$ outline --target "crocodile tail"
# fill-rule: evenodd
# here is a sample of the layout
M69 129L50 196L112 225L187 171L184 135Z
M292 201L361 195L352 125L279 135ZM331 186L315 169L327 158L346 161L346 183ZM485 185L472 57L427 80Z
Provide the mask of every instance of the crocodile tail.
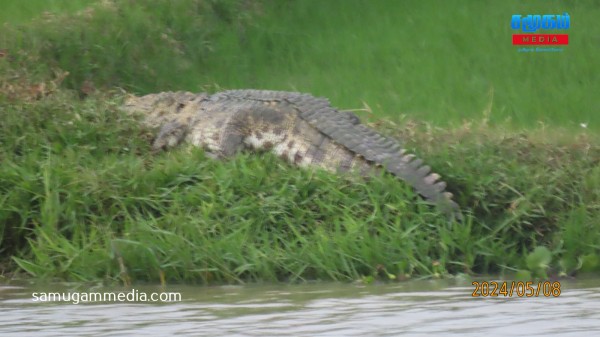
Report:
M429 166L423 164L422 160L406 152L398 141L380 134L360 122L359 118L350 112L345 111L341 112L331 106L330 102L324 98L317 98L312 95L292 92L249 90L224 91L220 94L229 99L243 99L270 102L275 101L289 104L295 108L301 118L334 141L371 162L380 165L387 171L408 183L421 195L428 201L438 206L441 211L456 219L461 220L462 216L459 206L452 198L452 193L445 191L446 183L440 180L440 175L432 172Z
M384 169L408 183L421 195L428 201L438 206L441 211L461 221L462 217L459 206L452 198L452 194L446 191L446 183L440 180L441 176L432 172L430 167L423 164L422 160L407 152L398 141L380 134L363 124L352 123L359 117L348 118L349 111L341 113L332 107L327 99L313 97L309 95L302 95L291 99L300 111L300 116L322 132L330 137L336 142L346 147L355 153L361 155L368 161L381 165Z

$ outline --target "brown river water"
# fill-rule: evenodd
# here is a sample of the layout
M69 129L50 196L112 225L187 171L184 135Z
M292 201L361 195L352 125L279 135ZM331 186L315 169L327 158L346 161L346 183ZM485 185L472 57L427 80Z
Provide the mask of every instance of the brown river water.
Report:
M512 296L484 297L472 297L475 288L470 281L424 280L385 284L364 285L337 283L315 283L295 285L278 284L210 287L194 286L136 286L132 288L114 288L64 284L0 284L0 336L167 336L171 335L194 336L473 336L600 336L600 278L560 280L560 294L556 296L543 290L536 296L520 298L515 290ZM170 292L172 297L170 302L143 302L153 295L167 297ZM109 294L108 300L92 300L93 293L101 295Z

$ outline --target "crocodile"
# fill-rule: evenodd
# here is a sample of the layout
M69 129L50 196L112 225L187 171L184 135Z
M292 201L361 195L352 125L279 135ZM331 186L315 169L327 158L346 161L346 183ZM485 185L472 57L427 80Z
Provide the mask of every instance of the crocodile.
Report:
M249 89L224 91L213 94L184 92L167 92L127 97L122 108L129 113L142 113L144 125L160 130L152 145L154 151L168 150L182 143L188 143L205 149L212 157L227 158L242 150L265 151L271 152L292 164L301 167L315 166L333 172L357 171L364 176L375 170L383 169L409 184L427 201L438 206L441 211L458 220L462 219L460 210L451 193L446 191L446 183L421 160L406 151L395 139L382 135L363 124L357 116L351 112L338 110L331 105L328 99L316 97L306 93Z

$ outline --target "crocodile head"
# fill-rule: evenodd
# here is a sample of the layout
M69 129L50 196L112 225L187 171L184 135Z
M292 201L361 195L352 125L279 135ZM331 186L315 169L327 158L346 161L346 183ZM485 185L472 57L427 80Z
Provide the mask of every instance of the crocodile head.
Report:
M194 116L200 103L208 98L209 94L195 94L188 92L160 92L162 93L150 94L143 96L130 96L125 99L123 106L124 111L131 114L135 113L140 114L144 117L144 123L148 126L154 128L158 128L170 122L178 122L184 124L188 124L189 120Z

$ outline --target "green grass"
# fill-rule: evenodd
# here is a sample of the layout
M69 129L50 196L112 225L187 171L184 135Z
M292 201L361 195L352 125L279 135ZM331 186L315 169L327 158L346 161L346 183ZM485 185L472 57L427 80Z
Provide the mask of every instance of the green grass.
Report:
M86 7L95 1L91 0L29 0L25 1L17 0L4 0L0 6L0 23L17 24L22 24L43 15L51 15L55 13L73 13Z
M596 20L600 15L600 9L594 1L498 1L493 3L477 1L384 1L347 0L343 1L235 1L161 0L152 2L140 1L133 5L123 1L122 10L104 6L89 17L28 25L24 32L9 34L6 44L10 50L25 48L37 68L57 67L71 72L65 84L78 90L86 80L107 87L118 86L141 93L178 89L197 91L224 88L262 88L305 91L330 98L336 105L346 108L362 108L365 102L376 115L397 119L403 114L441 125L461 124L464 120L488 118L494 125L509 120L514 127L527 128L540 124L578 128L582 122L594 130L600 130L600 104L593 94L599 89L594 74L600 73L600 64L592 56L600 53L600 45L594 40L600 33ZM571 18L570 43L561 53L519 53L511 43L510 19L513 14L560 13L568 12ZM15 45L13 36L20 36L21 43Z
M368 179L293 168L272 157L243 155L224 162L207 159L200 150L186 148L153 156L149 150L150 130L143 130L136 121L117 111L119 99L105 96L90 97L83 102L62 90L38 102L2 103L0 107L7 115L0 131L1 152L4 162L0 169L0 223L4 224L2 243L4 256L13 256L19 267L36 277L58 277L72 280L117 279L121 274L121 264L133 280L159 281L161 272L168 282L221 283L225 282L324 279L351 280L370 275L405 277L465 272L500 273L528 268L524 257L536 246L549 246L553 253L552 273L570 273L581 268L581 261L597 257L600 239L600 183L598 171L599 140L584 135L576 142L564 143L539 129L533 135L517 134L480 125L447 130L408 123L401 127L390 124L379 127L384 132L402 134L410 149L419 144L418 153L446 178L468 215L465 224L450 223L421 202L404 184L387 175ZM594 265L587 271L599 271L600 266Z
M75 280L117 280L219 283L254 281L344 280L441 276L459 273L496 273L529 272L533 276L600 271L600 150L598 104L594 96L598 83L591 81L600 64L589 57L599 51L593 40L599 28L593 23L600 9L591 2L532 1L524 5L519 2L435 2L357 1L323 2L160 0L119 2L119 6L105 5L74 15L75 7L63 8L54 17L30 20L31 11L16 15L0 37L0 96L0 266L7 277L17 270L36 277ZM337 107L360 108L366 103L372 112L362 114L382 132L394 136L441 173L467 215L463 224L449 223L394 177L382 176L367 179L292 168L270 156L243 155L227 161L209 161L201 150L185 148L167 153L151 154L148 147L154 131L142 128L137 121L119 112L120 88L139 93L180 89L196 91L235 87L301 90L329 97ZM515 13L564 13L571 14L570 45L560 54L519 54L510 43L510 16Z
M362 107L364 101L378 113L392 117L403 114L444 125L449 122L483 118L486 113L493 122L509 120L519 127L530 127L540 121L548 124L578 126L581 122L598 127L600 104L591 94L599 87L593 76L600 70L600 62L593 61L590 56L600 53L600 46L592 41L600 30L594 23L600 12L600 7L591 2L539 1L501 1L493 3L478 1L379 1L349 0L342 7L339 1L312 1L280 2L268 9L265 19L247 32L243 45L233 33L228 40L219 40L218 48L226 52L213 55L217 67L208 74L208 79L226 87L240 87L247 86L308 91L331 98L336 104L346 107ZM510 19L513 14L560 13L569 12L571 18L570 43L562 53L518 53L511 43Z

